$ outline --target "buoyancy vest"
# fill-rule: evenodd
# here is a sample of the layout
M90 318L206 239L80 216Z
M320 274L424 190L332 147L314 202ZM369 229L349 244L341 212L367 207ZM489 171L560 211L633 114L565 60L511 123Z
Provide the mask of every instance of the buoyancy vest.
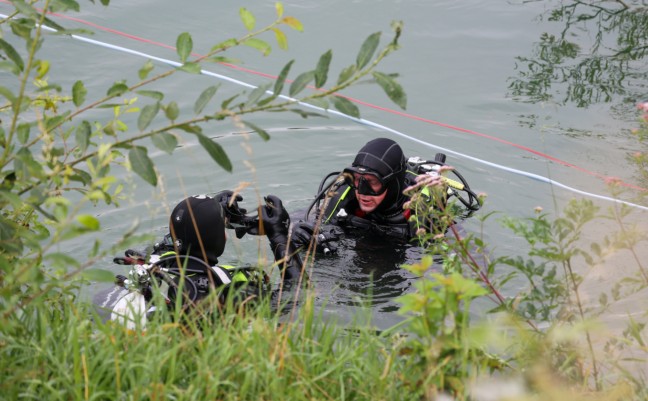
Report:
M229 294L233 289L240 290L244 288L247 295L258 295L264 291L269 291L269 278L262 270L252 266L237 267L232 265L219 264L210 266L206 263L193 257L187 258L179 255L174 251L165 251L159 254L152 254L148 263L154 263L160 266L185 270L184 279L185 277L184 289L187 299L194 302L207 296L212 289L218 290L219 298L224 302ZM167 295L171 301L175 301L176 287L170 284ZM174 283L179 286L180 275L174 275Z

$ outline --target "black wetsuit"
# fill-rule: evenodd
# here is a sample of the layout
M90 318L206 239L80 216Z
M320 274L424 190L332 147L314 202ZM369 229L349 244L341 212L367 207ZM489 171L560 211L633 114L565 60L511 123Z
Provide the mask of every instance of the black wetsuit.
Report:
M332 224L344 228L361 230L374 234L408 240L416 236L418 230L422 228L429 232L430 223L416 217L412 218L412 210L402 208L410 198L401 193L396 193L396 196L387 195L375 211L367 213L361 210L356 195L355 190L343 182L334 184L332 188L335 192L329 199L322 218L322 224ZM408 172L403 178L399 187L404 188L414 183L415 174Z

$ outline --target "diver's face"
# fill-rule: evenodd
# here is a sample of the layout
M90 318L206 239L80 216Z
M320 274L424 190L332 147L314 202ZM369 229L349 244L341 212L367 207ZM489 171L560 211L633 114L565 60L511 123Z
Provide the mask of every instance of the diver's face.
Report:
M387 194L388 190L385 190L382 194L374 196L368 195L363 195L358 193L358 189L355 192L360 207L363 212L368 213L373 212L382 202Z

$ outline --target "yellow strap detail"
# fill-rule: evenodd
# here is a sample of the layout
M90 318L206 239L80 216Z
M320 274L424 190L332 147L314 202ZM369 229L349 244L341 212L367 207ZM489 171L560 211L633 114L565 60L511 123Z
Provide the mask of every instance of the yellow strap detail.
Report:
M351 189L351 187L347 187L333 209L330 215L328 216L324 222L324 223L328 223L329 221L333 216L339 205L342 200L344 200L348 193Z
M232 282L247 282L249 281L247 275L241 271L236 271L232 276ZM232 265L218 265L218 267L220 267L224 269L229 271L232 270L236 270L236 267Z

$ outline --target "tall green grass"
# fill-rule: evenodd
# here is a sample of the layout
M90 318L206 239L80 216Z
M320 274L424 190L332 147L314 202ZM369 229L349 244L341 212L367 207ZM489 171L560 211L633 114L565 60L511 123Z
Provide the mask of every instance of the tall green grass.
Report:
M13 318L17 320L12 332L2 331L0 367L0 397L4 399L75 400L159 400L164 399L191 400L214 399L231 400L402 399L404 383L403 359L398 357L393 338L382 337L369 328L350 331L331 322L324 322L313 310L311 301L307 298L296 322L282 322L279 316L271 314L266 306L247 311L244 315L233 313L199 321L173 322L170 314L160 314L143 330L128 330L112 322L103 322L94 314L91 305L77 304L68 299L34 305Z

